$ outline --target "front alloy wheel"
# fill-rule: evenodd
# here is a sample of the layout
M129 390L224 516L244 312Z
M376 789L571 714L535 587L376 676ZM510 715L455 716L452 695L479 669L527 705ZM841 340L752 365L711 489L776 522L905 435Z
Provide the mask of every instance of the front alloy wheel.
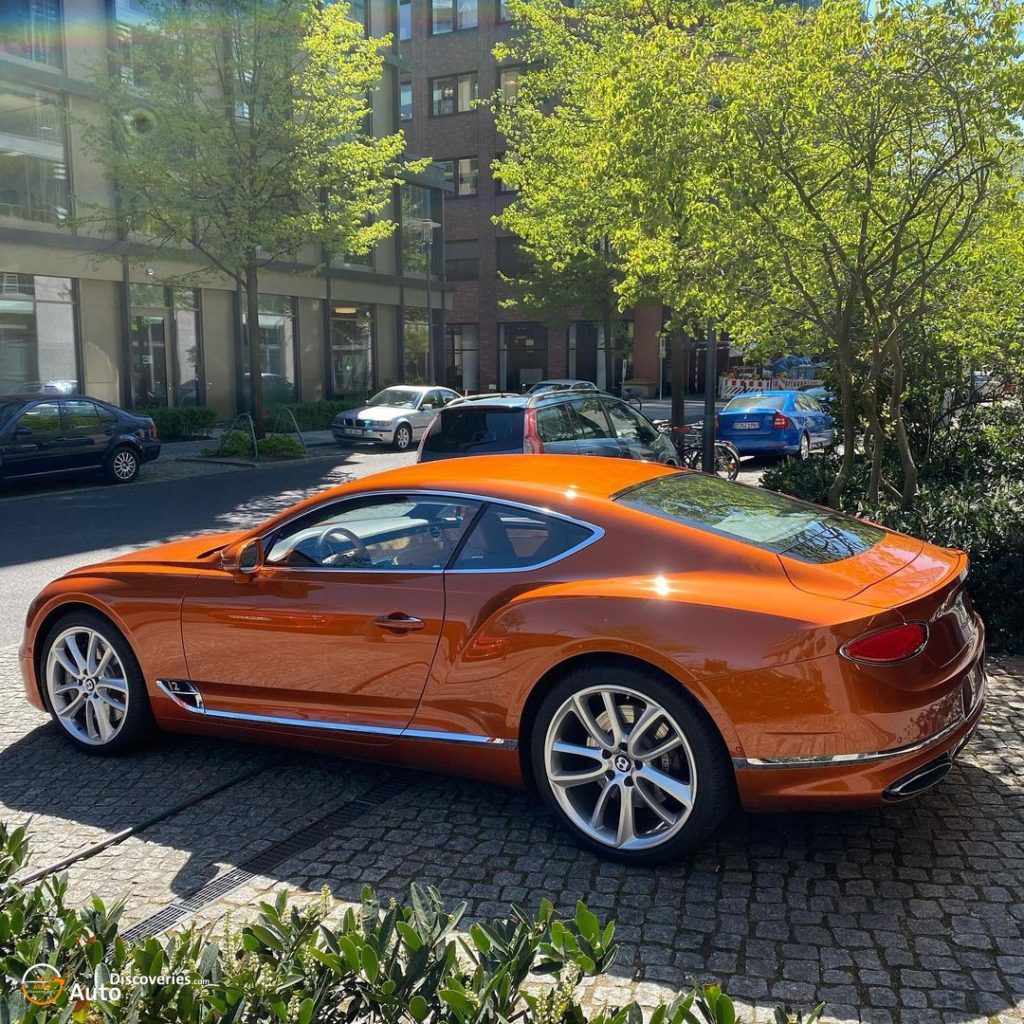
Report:
M45 641L41 666L47 702L55 720L67 737L80 747L93 753L113 753L135 744L149 727L151 717L141 673L131 650L114 626L97 613L82 612L66 616L55 625Z
M621 669L595 681L593 671L585 686L576 672L551 692L539 712L535 773L546 801L583 844L627 862L655 863L678 855L702 839L731 803L731 783L713 727L687 696L667 681L653 679L639 671Z
M399 451L404 451L408 450L412 442L412 432L410 426L406 424L401 424L395 431L393 442L395 448Z

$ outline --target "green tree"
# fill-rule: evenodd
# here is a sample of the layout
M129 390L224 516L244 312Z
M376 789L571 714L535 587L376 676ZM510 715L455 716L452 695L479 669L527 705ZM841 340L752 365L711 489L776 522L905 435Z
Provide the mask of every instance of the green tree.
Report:
M380 51L390 39L365 39L362 27L349 19L347 3L322 5L312 0L202 0L185 4L172 0L149 0L146 32L125 66L116 54L95 76L111 131L91 133L93 150L118 190L115 211L92 211L92 219L112 221L124 236L148 249L180 256L184 249L205 268L221 272L245 292L251 410L258 430L262 429L261 362L258 299L260 271L277 259L297 260L315 267L325 253L364 253L394 230L394 223L378 215L386 208L402 170L403 134L374 137L363 127L370 114L367 97L380 83L383 63Z
M882 2L867 16L859 0L827 0L818 8L745 0L724 4L590 0L559 12L555 0L511 0L528 29L513 56L544 65L536 89L508 111L509 163L528 165L550 192L552 173L537 164L576 149L559 203L564 208L600 209L622 269L621 301L656 292L680 316L714 318L748 349L765 354L790 346L827 351L832 357L841 398L844 457L829 495L835 503L851 477L860 408L875 439L870 490L877 496L882 480L884 440L891 436L898 453L899 495L908 504L916 493L917 469L904 418L908 351L927 328L966 318L981 289L1013 320L1019 320L1019 300L993 272L974 290L957 280L968 260L1009 269L1017 242L996 223L1020 218L1020 9L1012 1ZM931 329L932 343L956 347L965 341L956 331ZM519 184L530 204L530 173Z

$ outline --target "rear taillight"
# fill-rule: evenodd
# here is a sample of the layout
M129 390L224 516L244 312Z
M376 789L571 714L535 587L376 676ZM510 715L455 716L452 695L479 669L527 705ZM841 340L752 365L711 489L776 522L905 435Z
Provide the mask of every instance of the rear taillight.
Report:
M149 429L151 439L155 440L158 439L158 430L157 425L155 421L151 421Z
M784 430L789 429L792 425L791 420L780 412L776 412L772 424L772 429L779 430Z
M539 434L537 427L537 419L536 410L531 408L526 410L525 419L524 440L523 449L524 453L540 454L544 452L544 446Z
M899 663L914 657L922 652L928 641L928 626L920 622L910 622L864 635L849 642L841 648L841 653L850 660L873 664Z

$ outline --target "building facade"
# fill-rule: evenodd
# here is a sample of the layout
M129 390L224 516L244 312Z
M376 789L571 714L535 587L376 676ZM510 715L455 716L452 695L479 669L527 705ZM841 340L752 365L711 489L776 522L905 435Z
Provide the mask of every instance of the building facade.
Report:
M244 406L247 394L244 298L233 283L212 273L198 278L199 287L171 287L192 266L159 257L148 261L123 243L102 243L72 222L76 207L113 202L113 188L82 145L96 106L89 89L90 68L109 50L130 51L133 29L144 20L139 0L4 0L0 8L0 394L29 390L78 390L129 407L206 404L228 417ZM331 261L325 269L315 251L299 264L278 263L261 273L260 312L265 401L270 402L357 396L394 381L429 382L438 376L448 290L444 283L444 195L441 169L435 166L397 188L386 216L400 224L397 231L360 262ZM372 131L381 136L405 125L400 119L402 64L396 51L386 54L384 81L372 98ZM393 0L366 0L351 7L371 35L396 34L398 12ZM432 359L428 323L432 322L435 354Z
M661 308L630 311L615 344L614 380L607 380L603 324L567 315L568 323L544 323L502 304L514 294L501 275L517 276L523 267L515 239L491 221L511 199L491 170L505 147L490 110L476 102L495 95L514 97L522 69L515 66L499 67L491 51L514 30L502 0L399 0L399 48L405 66L400 83L401 118L412 150L430 155L444 167L448 186L445 213L446 252L445 273L454 293L444 332L445 383L464 390L518 390L546 377L581 377L611 387L628 377L645 380L655 389L661 367L659 337L663 321Z

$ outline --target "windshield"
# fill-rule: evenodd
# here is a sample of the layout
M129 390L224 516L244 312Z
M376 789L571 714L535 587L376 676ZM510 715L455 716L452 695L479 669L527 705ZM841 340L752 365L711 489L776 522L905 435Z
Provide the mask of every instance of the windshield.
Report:
M787 401L787 395L754 395L752 396L742 396L734 398L729 402L723 411L727 412L766 409L781 410Z
M735 484L716 477L685 473L656 478L620 493L614 499L627 507L751 544L800 561L822 564L860 555L882 540L886 533L880 528L771 491Z
M411 409L415 409L421 396L420 392L409 389L396 387L385 389L374 396L368 401L367 406L379 406Z

